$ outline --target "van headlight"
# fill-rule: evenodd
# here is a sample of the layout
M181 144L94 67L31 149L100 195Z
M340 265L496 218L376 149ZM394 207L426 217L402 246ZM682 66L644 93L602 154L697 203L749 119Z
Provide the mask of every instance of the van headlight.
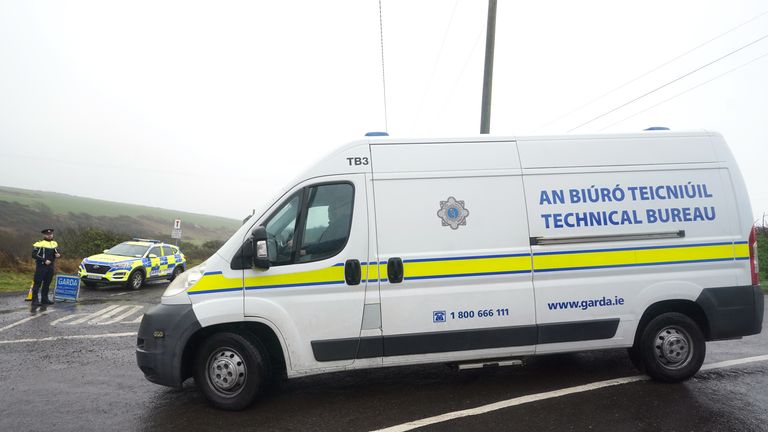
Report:
M181 293L185 292L199 281L202 277L205 271L206 263L204 262L199 265L191 268L185 271L175 278L169 285L162 296L164 301L168 298L176 296Z

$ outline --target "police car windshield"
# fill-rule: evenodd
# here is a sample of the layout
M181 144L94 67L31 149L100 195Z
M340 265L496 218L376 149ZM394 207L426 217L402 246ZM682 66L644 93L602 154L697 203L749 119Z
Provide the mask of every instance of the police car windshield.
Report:
M145 253L148 250L148 246L137 245L133 244L126 243L122 243L110 249L109 249L108 253L114 255L126 256L133 257L143 257Z

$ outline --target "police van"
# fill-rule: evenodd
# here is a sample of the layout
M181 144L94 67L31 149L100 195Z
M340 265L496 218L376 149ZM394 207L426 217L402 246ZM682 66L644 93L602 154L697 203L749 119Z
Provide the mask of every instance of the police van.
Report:
M432 139L409 140L375 136L343 146L303 174L280 197L249 220L209 260L181 274L167 288L160 303L144 315L138 336L137 362L148 380L177 388L190 376L213 406L235 410L247 407L272 376L294 377L354 369L430 363L477 363L544 354L626 347L633 362L657 381L675 382L691 378L704 362L706 341L732 339L761 332L764 299L759 285L755 233L746 188L730 150L717 132L658 132L617 135Z

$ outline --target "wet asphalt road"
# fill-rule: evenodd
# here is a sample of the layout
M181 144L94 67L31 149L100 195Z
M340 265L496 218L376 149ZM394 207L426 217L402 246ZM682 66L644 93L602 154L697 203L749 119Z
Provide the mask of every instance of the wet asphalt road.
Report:
M519 397L617 378L637 375L623 350L549 356L527 360L525 366L459 371L440 365L393 368L309 377L280 383L249 409L242 412L222 412L209 407L190 379L180 391L148 383L135 365L134 343L141 313L157 302L166 284L154 284L136 292L117 287L82 291L80 304L57 304L33 315L21 295L0 295L0 431L120 431L169 430L362 431L373 430ZM768 431L768 360L702 372L686 383L670 385L641 381L539 401L434 424L418 429L436 431L540 430L655 431ZM768 354L768 334L765 323L763 333L740 340L709 343L706 364ZM61 339L65 337L108 334L113 337ZM23 341L48 337L45 341Z

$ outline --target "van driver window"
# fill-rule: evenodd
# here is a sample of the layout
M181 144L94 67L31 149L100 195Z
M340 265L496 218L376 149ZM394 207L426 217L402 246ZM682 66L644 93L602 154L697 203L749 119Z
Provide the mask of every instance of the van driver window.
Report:
M301 246L298 251L297 262L303 262L315 261L331 257L339 253L347 243L351 225L354 190L351 184L331 184L312 187L307 196L308 207L306 214L306 221L303 227Z
M299 196L299 192L291 198L278 210L272 215L265 226L267 234L269 258L271 265L282 265L291 263L293 256L293 239L300 201Z

